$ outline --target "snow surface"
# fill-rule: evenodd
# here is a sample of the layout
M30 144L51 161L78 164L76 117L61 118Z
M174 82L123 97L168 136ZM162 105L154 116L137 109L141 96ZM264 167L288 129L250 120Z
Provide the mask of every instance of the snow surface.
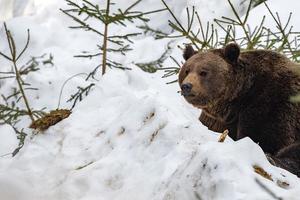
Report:
M114 54L111 59L117 60L133 70L129 71L111 70L103 77L97 77L99 81L89 96L76 106L71 116L48 130L43 134L28 136L24 147L15 157L5 156L0 158L0 199L7 200L113 200L162 200L196 200L198 195L204 200L215 199L227 200L240 199L273 199L255 180L260 181L278 196L287 199L299 199L300 189L300 182L297 177L284 170L271 166L266 159L260 147L247 138L234 142L228 137L224 143L217 143L219 135L208 130L198 121L199 111L187 104L179 94L177 84L166 85L167 79L161 79L161 73L152 74L144 73L132 64L134 61L145 62L157 59L164 51L169 41L168 39L156 40L150 36L140 36L134 39L133 50L125 58ZM47 66L27 77L27 81L40 90L28 93L32 108L40 109L46 106L48 110L56 109L60 88L65 80L75 74L92 70L100 61L74 58L73 56L84 50L94 50L98 39L96 35L66 28L74 22L59 11L60 7L65 7L65 2L60 0L0 0L0 20L6 20L16 39L16 44L24 44L28 27L31 31L31 41L29 49L18 64L23 65L31 55L38 56L44 53L53 53L55 66ZM180 1L170 0L169 3L176 14L184 21L185 6L194 4L205 21L222 15L231 15L227 3L221 4L219 0L205 1ZM12 129L7 126L0 126L0 155L12 152L18 142ZM86 85L82 77L76 77L66 85L63 95L61 108L68 108L72 105L64 101L75 91L78 85ZM272 7L286 15L288 10L292 11L297 9L298 1L290 0L288 4L278 0L272 0ZM166 13L152 15L152 25L165 31L169 30L167 20L170 16ZM253 171L252 165L259 165L272 175L273 181L264 179ZM163 7L159 1L145 0L140 8L145 10ZM181 60L181 51L175 47L182 44L184 40L177 40L173 44L174 50L171 55ZM128 24L127 29L115 27L110 31L117 33L136 30L135 24ZM259 6L250 21L255 25L257 19L267 11ZM1 93L7 93L15 83L12 79L1 86ZM2 28L0 42L0 51L8 52L4 42ZM9 64L4 60L0 58L0 66L8 70ZM277 181L286 182L290 185L285 189L278 186ZM122 7L126 7L134 0L117 2ZM28 126L29 118L21 121L20 126ZM167 59L165 66L175 65ZM240 12L244 13L244 6L240 5ZM235 5L239 5L239 1L235 0Z

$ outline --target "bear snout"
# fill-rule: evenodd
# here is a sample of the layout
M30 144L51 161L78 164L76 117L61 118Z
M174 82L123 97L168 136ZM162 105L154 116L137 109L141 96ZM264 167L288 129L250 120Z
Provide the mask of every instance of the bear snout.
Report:
M183 96L187 96L191 93L193 85L190 83L185 83L181 85L182 94Z

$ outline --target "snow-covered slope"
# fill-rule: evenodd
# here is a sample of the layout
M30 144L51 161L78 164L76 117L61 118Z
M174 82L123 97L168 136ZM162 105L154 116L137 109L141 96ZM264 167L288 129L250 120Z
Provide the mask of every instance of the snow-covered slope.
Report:
M187 104L179 94L177 84L166 85L160 74L148 74L141 71L132 64L133 61L145 62L158 58L164 51L169 40L154 40L151 36L135 38L132 50L125 58L113 57L134 70L129 71L111 70L103 77L99 77L99 81L91 94L75 107L71 116L42 134L29 136L21 152L12 158L7 156L0 158L0 199L7 200L113 200L162 200L167 200L220 199L274 199L257 182L266 186L278 196L287 199L297 199L300 192L300 182L298 178L284 170L271 166L266 159L260 147L247 138L234 143L229 137L224 143L218 143L218 134L209 131L198 122L199 111ZM77 73L90 71L98 64L97 60L78 59L72 56L80 51L94 49L98 38L92 34L68 29L67 26L73 23L70 19L63 15L58 9L65 6L65 2L58 0L46 1L28 0L26 4L18 5L27 12L17 9L20 16L7 21L18 43L24 43L27 28L31 29L31 45L25 56L53 53L55 66L47 66L27 77L27 81L38 87L39 91L29 93L31 106L38 109L46 106L50 110L56 107L61 86L66 79ZM184 19L185 6L193 4L206 15L219 1L174 1L169 1L175 12ZM0 126L0 155L11 152L18 144L14 133L8 126ZM67 99L76 89L77 85L85 84L81 77L77 77L67 84L62 100ZM162 14L165 18L154 14L151 23L162 29L168 30L167 14ZM254 172L253 165L258 165L271 174L274 181L267 180ZM205 19L221 15L230 15L226 2ZM158 1L145 0L142 9L158 8L162 4ZM273 2L276 8L291 9L278 0ZM13 81L1 86L1 93L8 92ZM3 37L0 37L0 50L7 52ZM181 52L175 47L172 55L180 60ZM286 190L277 185L285 181L289 185ZM1 58L0 65L6 67L10 66ZM63 103L61 107L70 107L70 103ZM128 24L128 29L135 29L134 25ZM20 124L24 126L30 122L25 120ZM4 5L5 0L0 0L0 5ZM165 65L172 65L168 60ZM23 63L28 60L24 59L19 62ZM128 2L122 1L125 7ZM18 16L12 14L6 17ZM120 31L116 27L115 32Z

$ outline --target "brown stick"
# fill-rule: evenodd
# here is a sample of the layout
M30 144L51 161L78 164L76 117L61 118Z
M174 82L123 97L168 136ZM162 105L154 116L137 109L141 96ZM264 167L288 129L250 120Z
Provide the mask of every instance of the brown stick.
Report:
M102 74L103 76L106 72L106 68L107 62L106 64L107 58L107 45L108 31L108 27L109 23L108 20L109 16L110 0L107 0L106 16L104 32L103 44L103 48L102 65Z

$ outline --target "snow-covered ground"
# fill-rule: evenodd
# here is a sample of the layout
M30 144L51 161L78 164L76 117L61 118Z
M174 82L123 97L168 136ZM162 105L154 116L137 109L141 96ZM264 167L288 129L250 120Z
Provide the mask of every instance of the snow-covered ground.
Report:
M262 183L278 196L284 199L299 199L300 189L300 182L297 177L284 170L271 166L266 159L260 147L248 138L235 142L227 138L224 143L217 143L219 135L208 130L198 121L199 111L187 104L179 94L177 84L166 85L167 80L162 78L160 73L152 74L144 73L131 62L147 62L158 58L164 51L169 41L168 39L156 40L150 36L140 36L134 39L133 50L124 58L113 54L112 59L117 59L132 71L109 70L104 77L98 77L99 81L88 97L76 106L71 116L42 134L27 137L25 146L15 157L5 156L0 158L0 200L7 200L128 200L177 200L218 199L222 200L245 199L275 199L256 182ZM17 44L25 44L27 27L31 30L31 42L28 50L19 64L24 64L30 56L38 56L44 53L53 53L55 66L45 66L39 71L28 76L26 81L39 88L38 91L28 92L31 106L37 109L45 107L49 110L56 108L60 89L64 81L74 74L91 71L100 61L76 58L72 56L84 50L93 50L99 40L95 34L68 29L73 22L58 10L66 5L63 0L0 0L0 20L6 20L16 39ZM170 0L169 4L181 20L185 19L185 6L194 4L202 17L207 20L224 15L232 15L225 0L221 5L219 0L180 1ZM0 155L12 152L18 144L15 134L9 126L0 126ZM299 1L291 0L287 3L279 0L274 0L269 2L276 11L285 16L299 8ZM70 108L71 104L64 101L75 91L77 86L86 84L82 77L76 77L67 84L62 97L62 108ZM163 30L168 31L167 13L152 15L151 24ZM146 0L141 4L140 9L153 9L163 7L159 0ZM267 180L254 172L253 165L257 165L265 169L272 176L273 181ZM261 5L251 17L252 24L257 24L260 17L267 12ZM0 32L0 51L8 52L2 28ZM174 45L173 56L181 60L181 51L176 48L176 44L182 44L183 40L177 40ZM0 87L1 94L7 92L15 82L11 80ZM1 70L10 68L9 64L1 58L0 62ZM117 2L122 8L134 0ZM296 14L291 22L299 29ZM278 186L281 181L289 184L286 189ZM29 125L29 119L21 121L20 126ZM117 33L123 31L116 27L110 31ZM135 30L135 24L128 24L128 29ZM167 59L165 66L175 65ZM244 12L243 4L239 12ZM239 1L235 0L235 5L239 5Z

